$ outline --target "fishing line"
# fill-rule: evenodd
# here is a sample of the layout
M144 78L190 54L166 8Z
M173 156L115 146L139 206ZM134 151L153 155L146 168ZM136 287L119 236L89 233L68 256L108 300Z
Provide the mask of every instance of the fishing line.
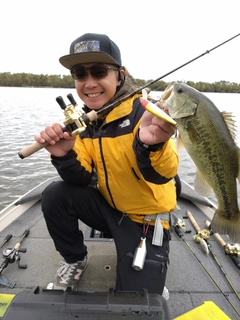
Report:
M240 35L240 33L238 33L238 34L221 43L214 47L208 50L207 50L201 54L190 60L174 69L161 76L154 80L153 80L139 88L130 93L114 102L104 107L100 110L97 112L100 113L108 109L114 107L119 104L123 101L130 97L139 92L145 88L162 79L180 69L198 59L218 48L223 45L232 40Z
M179 236L189 249L200 264L212 280L219 290L223 295L226 299L237 314L240 318L240 314L233 304L231 302L228 297L224 292L222 289L211 274L205 266L198 257L192 248L189 244L185 239L183 234L179 227L174 227L174 229L177 235Z

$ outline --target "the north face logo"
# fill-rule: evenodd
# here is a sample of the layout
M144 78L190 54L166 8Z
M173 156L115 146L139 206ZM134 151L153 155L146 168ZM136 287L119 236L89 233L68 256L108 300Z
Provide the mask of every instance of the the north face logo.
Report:
M130 120L128 119L125 120L118 126L122 128L129 126L130 124Z

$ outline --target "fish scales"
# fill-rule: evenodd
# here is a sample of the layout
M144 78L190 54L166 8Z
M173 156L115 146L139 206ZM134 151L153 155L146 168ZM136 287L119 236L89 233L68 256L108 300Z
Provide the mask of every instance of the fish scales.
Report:
M174 82L169 85L162 95L161 100L161 106L168 109L170 115L177 123L178 130L185 147L189 155L197 167L196 186L198 193L201 187L203 192L206 186L206 182L214 192L218 203L218 208L215 213L212 222L212 227L213 231L220 233L228 234L231 239L240 241L240 216L237 195L237 186L236 179L239 173L239 149L236 144L221 113L211 100L198 91L184 84Z

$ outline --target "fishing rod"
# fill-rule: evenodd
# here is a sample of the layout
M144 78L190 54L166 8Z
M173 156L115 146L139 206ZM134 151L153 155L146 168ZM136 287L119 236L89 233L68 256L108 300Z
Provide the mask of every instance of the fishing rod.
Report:
M66 118L67 125L64 129L72 135L76 135L84 131L88 123L92 121L97 120L98 116L103 112L111 108L115 107L130 97L140 92L144 89L150 86L154 83L162 79L178 70L209 53L223 45L232 40L240 35L240 32L238 34L228 39L214 47L206 51L192 59L179 66L159 77L136 89L122 97L118 99L114 102L107 105L100 110L96 111L93 110L85 114L81 111L75 111L74 109L77 105L73 98L73 103L67 107L66 106L61 96L56 99L64 111ZM18 154L21 159L25 158L47 146L48 146L48 143L40 143L36 142L31 145L21 150ZM166 113L164 116L163 112L157 112L156 108L150 104L147 109L147 110L160 118L166 119ZM70 101L71 103L71 97Z
M219 285L211 274L202 262L198 257L192 248L186 240L185 241L184 235L179 226L173 226L176 233L186 245L189 249L200 264L211 279L226 299L233 309L237 314L240 318L240 314L238 311L232 303Z
M20 258L21 260L20 252L24 253L26 252L26 248L20 248L22 241L29 235L30 231L29 229L26 229L20 239L14 247L15 248L6 248L4 249L2 254L3 258L5 258L1 265L0 266L0 284L3 285L13 288L15 285L15 283L11 284L7 281L6 277L2 275L3 270L10 264L8 263L14 263L15 261L18 263L18 267L22 269L26 269L28 265L24 264L20 264Z
M10 242L11 237L12 239L12 234L8 234L5 238L3 242L0 247L1 249L9 240Z
M214 236L218 241L223 248L226 255L228 255L236 267L240 270L240 260L237 258L240 258L240 248L239 244L230 244L226 243L218 233L213 233ZM209 221L206 220L205 223L208 228L211 225Z
M203 240L206 243L209 250L209 251L214 259L215 263L216 262L220 269L234 293L240 302L240 297L233 284L223 268L221 264L213 250L211 245L208 241L208 240L210 237L210 231L208 230L201 230L196 221L192 215L191 212L187 210L187 214L194 227L197 232L197 233Z
M121 98L114 102L109 105L106 106L100 110L101 112L113 107L114 107L119 104L123 101L137 93L150 86L154 83L162 79L180 69L198 59L218 48L223 45L237 37L240 36L240 33L238 33L238 34L228 39L214 47L206 51L192 59L185 63L179 66L163 75L153 80L139 88Z

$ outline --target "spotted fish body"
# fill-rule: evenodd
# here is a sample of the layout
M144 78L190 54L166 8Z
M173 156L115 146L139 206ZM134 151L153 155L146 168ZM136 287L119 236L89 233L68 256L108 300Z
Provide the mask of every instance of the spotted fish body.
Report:
M240 215L237 197L237 183L236 178L240 179L240 172L239 168L240 158L240 151L234 140L234 122L230 114L225 112L221 113L211 100L201 93L193 88L185 84L173 82L166 89L162 95L161 100L161 106L168 109L169 114L177 123L178 130L184 146L197 168L197 172L195 180L195 190L203 196L209 196L211 191L213 190L217 199L218 207L211 222L212 230L221 234L228 234L231 240L240 242Z

